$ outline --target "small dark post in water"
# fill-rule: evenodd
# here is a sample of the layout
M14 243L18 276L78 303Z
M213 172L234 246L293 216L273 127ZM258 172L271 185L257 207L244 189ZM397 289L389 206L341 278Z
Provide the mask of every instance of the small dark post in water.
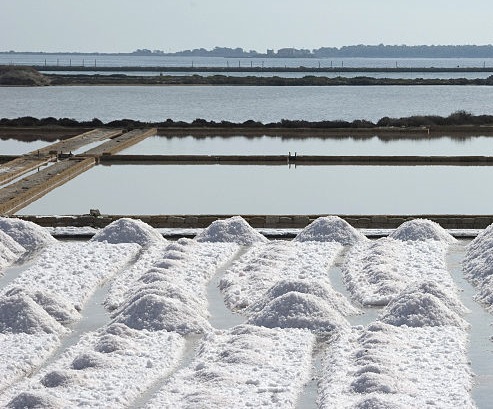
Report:
M330 67L333 68L333 62L331 59L331 63Z
M227 66L229 69L229 61L227 61Z
M82 67L84 67L85 62L83 58L82 63Z
M194 67L194 62L192 59L191 66L193 69Z
M94 67L96 67L96 58L94 61Z
M250 66L251 64L251 69L253 66L253 62L252 60Z
M341 65L342 69L344 67L344 63L342 60Z
M69 65L71 68L71 59L69 59Z
M57 66L59 66L59 59L57 59Z
M47 64L46 62L46 58L44 61L45 68Z
M238 62L238 66L240 69L241 64L240 63L240 59Z
M318 65L319 70L321 68L321 64L319 60Z
M397 60L395 63L395 68L399 67L398 66Z

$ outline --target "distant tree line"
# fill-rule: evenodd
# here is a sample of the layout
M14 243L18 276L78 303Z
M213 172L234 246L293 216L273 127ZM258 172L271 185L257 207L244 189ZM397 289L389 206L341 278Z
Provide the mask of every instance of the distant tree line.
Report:
M224 129L245 128L270 129L274 128L289 129L305 128L310 129L329 129L340 128L349 129L374 128L381 127L385 128L394 127L403 128L428 127L469 126L493 125L493 115L474 115L465 111L457 111L448 116L428 115L419 115L396 118L384 117L375 122L364 120L345 121L341 120L334 120L312 121L283 119L277 122L264 123L252 120L241 122L222 121L218 122L198 118L191 122L176 121L169 119L159 122L146 122L129 119L114 120L105 123L97 118L87 121L79 121L69 118L59 118L49 117L40 119L28 116L13 119L5 118L0 119L0 127L32 127L41 126L56 127L60 126L67 127L90 127L94 128L103 127L130 129L154 127L163 128L220 128Z
M271 48L264 53L253 50L244 50L243 48L215 47L209 50L200 48L169 53L161 50L138 49L130 53L103 53L59 52L55 53L41 52L22 52L22 54L60 54L83 55L127 55L150 56L185 56L208 57L241 58L365 58L493 58L493 45L418 45L414 46L402 45L365 45L361 44L341 47L322 47L314 50L291 48L282 48L276 51ZM8 53L13 54L18 53L12 50L1 52L3 54Z

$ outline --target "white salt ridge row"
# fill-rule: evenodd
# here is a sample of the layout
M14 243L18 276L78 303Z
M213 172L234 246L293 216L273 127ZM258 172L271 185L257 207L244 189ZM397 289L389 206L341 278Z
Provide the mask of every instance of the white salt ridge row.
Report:
M341 244L335 242L323 243L308 242L304 243L284 241L272 241L266 244L255 244L238 260L227 270L220 281L220 288L225 298L226 305L233 311L243 309L250 306L261 299L272 286L283 280L317 280L329 286L327 268L332 264L342 248Z
M315 337L308 331L292 329L270 329L246 325L242 325L227 331L217 331L207 334L196 356L189 366L176 372L165 385L146 406L146 408L184 408L188 407L215 408L245 408L249 407L294 408L304 384L308 381L311 370L312 353L315 343Z
M465 275L478 289L477 300L486 306L489 311L493 312L493 224L484 229L469 245L463 263L463 270Z
M329 346L323 361L323 375L319 384L319 394L318 403L320 408L352 408L363 409L384 408L393 409L416 408L475 408L470 393L472 386L472 375L467 360L467 335L465 331L453 326L411 328L406 326L398 327L381 323L374 323L366 329L358 328L345 332Z
M94 408L122 408L127 407L155 382L166 376L176 367L184 349L185 341L179 334L162 331L149 332L132 330L123 325L114 324L97 332L85 334L76 345L70 348L56 361L32 378L13 388L0 398L0 406L16 409L28 407L41 407L60 408L84 406Z
M115 305L120 300L124 300L113 313L114 322L124 323L132 328L138 329L175 331L181 334L200 333L211 330L211 326L208 320L209 315L206 286L217 270L231 258L240 249L236 243L199 243L193 240L181 239L161 250L159 261L155 261L153 265L139 274L135 269L130 272L130 276L134 281L127 280L129 290L124 293L116 293L126 287L119 284L112 292L111 300L107 304Z
M424 282L433 282L439 284L442 290L455 305L461 306L458 294L458 290L452 278L446 268L446 255L448 248L448 244L436 240L414 241L403 241L390 238L382 238L375 241L361 242L355 245L348 253L343 268L343 280L354 300L365 306L382 306L387 304L391 301L402 291L413 285L418 285ZM459 308L465 310L463 306Z
M443 243L452 244L458 241L437 223L426 219L416 219L405 222L392 232L388 237L404 241L416 241L431 240L438 241Z

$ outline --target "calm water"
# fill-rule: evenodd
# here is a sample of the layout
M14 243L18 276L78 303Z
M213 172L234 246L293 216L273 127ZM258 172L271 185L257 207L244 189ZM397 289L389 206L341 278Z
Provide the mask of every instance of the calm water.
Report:
M297 152L304 155L423 155L438 156L483 155L488 156L493 155L493 137L481 136L462 138L443 137L430 139L385 139L375 136L363 139L343 138L313 138L295 139L267 136L252 138L241 136L227 137L173 137L155 136L147 139L121 152L123 154L148 155L152 154L171 155L192 154L215 155L229 154L262 155L277 155Z
M304 119L309 121L342 119L346 120L365 119L375 121L385 116L395 117L430 114L447 115L458 110L465 110L475 114L493 114L493 87L480 86L409 86L327 87L271 87L215 86L75 86L71 87L38 87L34 88L0 87L0 117L14 118L21 116L48 117L66 117L82 120L90 120L95 117L105 121L127 118L149 121L162 121L168 119L191 121L197 118L219 121L224 120L239 122L252 119L264 122L277 121L284 119Z
M402 67L493 67L493 58L480 59L476 58L439 58L435 59L425 58L421 59L401 58L324 58L320 59L314 58L241 58L203 57L132 56L90 55L79 56L62 54L0 54L0 64L44 65L46 61L46 65L75 66L164 66L225 67L229 66L262 67L297 67L301 66L308 67L393 67L397 66Z
M38 140L37 141L25 142L12 139L8 139L6 140L0 139L0 154L5 155L19 155L24 154L44 147L55 142L49 142Z
M251 166L176 166L170 165L140 166L121 165L117 166L99 166L88 171L22 210L20 214L83 214L96 207L103 213L118 214L304 214L312 213L367 214L421 214L425 213L448 214L490 214L493 200L493 189L484 189L493 176L493 167L431 167L329 166L325 167Z

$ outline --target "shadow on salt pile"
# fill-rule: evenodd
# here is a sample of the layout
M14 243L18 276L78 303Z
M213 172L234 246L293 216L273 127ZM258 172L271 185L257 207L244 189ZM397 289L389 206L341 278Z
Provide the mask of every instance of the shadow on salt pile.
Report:
M26 249L18 243L10 236L1 230L0 231L0 271L4 268L12 264L18 260L26 251Z
M61 324L24 292L17 294L0 296L0 333L20 333L33 334L41 332L52 334L58 334L68 331Z
M351 245L361 240L367 240L367 238L344 220L337 216L327 216L318 218L302 230L292 241L304 242L309 241L327 242L332 241L337 242L343 245Z
M68 325L80 319L81 315L72 304L62 297L47 291L42 291L38 290L34 291L29 291L19 287L13 287L4 294L8 296L20 295L24 295L30 298L47 312L51 316L62 325Z
M60 409L64 408L69 407L68 402L64 402L59 399L42 392L37 392L33 393L23 392L10 401L6 408L11 409L29 409L33 408L40 409L46 408L55 409Z
M406 292L401 294L388 304L384 309L378 319L385 323L396 326L420 327L433 326L453 326L465 329L469 326L467 322L454 311L449 308L445 303L431 293L424 293L418 291L414 292Z
M308 329L317 332L331 332L350 325L347 320L336 310L330 306L324 301L315 295L291 291L276 298L270 302L260 311L251 316L246 323L271 328L289 328Z
M338 292L321 280L295 279L291 280L281 280L271 287L263 297L245 309L247 313L255 313L260 311L277 298L291 292L294 292L313 295L326 303L328 307L333 309L344 316L362 313L358 309L351 305L349 301L342 294Z
M219 220L215 221L203 231L195 237L195 240L199 242L221 242L236 243L240 245L250 245L256 243L268 242L268 239L253 228L240 216L236 216L225 220Z
M24 254L25 257L28 257L48 246L57 242L45 229L31 222L13 218L0 217L0 231L4 232L27 251L27 254Z
M403 223L388 236L391 238L404 241L434 240L450 244L455 243L458 241L437 223L426 219L415 219Z
M396 402L391 402L390 398L376 397L369 397L371 398L366 398L358 402L354 407L354 409L407 409L407 407Z
M143 221L127 218L121 218L111 223L93 236L93 238L89 241L106 242L111 244L128 243L136 243L142 246L148 246L155 243L166 242L166 239L155 229Z

